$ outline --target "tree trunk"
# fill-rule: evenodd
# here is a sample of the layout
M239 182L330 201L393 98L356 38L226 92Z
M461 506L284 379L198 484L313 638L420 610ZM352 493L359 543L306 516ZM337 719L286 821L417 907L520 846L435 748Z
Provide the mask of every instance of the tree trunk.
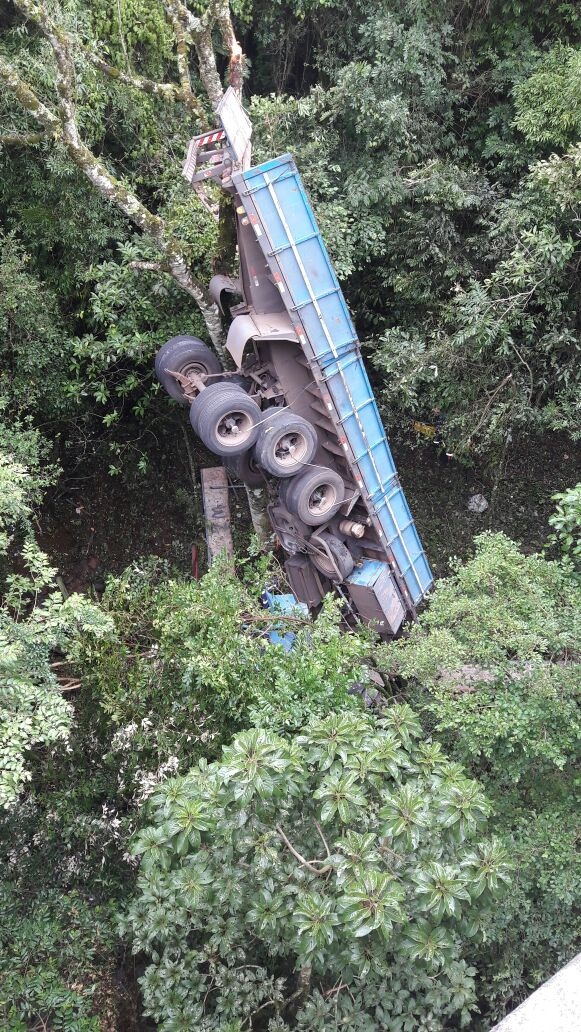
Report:
M247 486L246 491L253 528L256 537L262 550L267 551L272 551L273 541L273 533L267 510L268 498L268 494L266 488L252 488Z

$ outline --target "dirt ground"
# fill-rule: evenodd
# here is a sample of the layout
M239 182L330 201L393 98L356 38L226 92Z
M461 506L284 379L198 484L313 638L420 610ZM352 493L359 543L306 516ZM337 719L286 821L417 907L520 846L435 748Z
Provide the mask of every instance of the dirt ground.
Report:
M205 571L206 551L199 473L201 467L215 465L220 461L204 450L193 434L186 415L177 408L171 416L158 421L152 434L136 448L128 447L121 475L111 476L108 471L111 460L105 446L79 459L78 455L49 496L39 516L39 544L56 565L68 591L83 591L92 588L100 595L108 575L119 573L133 561L148 555L160 556L181 573ZM243 487L231 488L230 505L237 548L245 550L249 542L248 515ZM145 471L138 468L138 460L144 456L148 462Z
M432 445L413 448L396 442L392 444L395 461L414 517L436 576L443 576L448 571L448 561L451 556L465 557L469 553L474 536L485 530L501 531L520 543L526 553L542 550L550 531L548 519L555 506L550 496L581 481L581 446L573 444L565 435L554 434L524 440L516 444L507 452L502 470L482 463L471 468L441 458ZM489 502L489 508L481 516L470 512L467 507L469 498L479 492Z
M182 573L205 569L204 525L199 484L199 468L218 462L197 441L183 412L177 410L159 419L146 442L147 468L143 473L136 464L144 449L128 448L121 476L109 476L107 450L80 459L76 457L41 511L39 542L59 569L68 591L93 588L99 595L109 574L116 574L137 558L149 555L161 556ZM436 576L446 575L449 556L469 554L473 537L484 529L500 530L521 543L526 552L541 550L549 532L547 521L553 507L551 495L581 481L581 448L573 445L565 436L553 435L521 442L508 452L502 472L482 464L469 469L439 456L433 444L413 448L402 442L392 441L393 453L408 500ZM231 488L231 512L237 551L245 551L251 534L243 487ZM482 516L468 512L467 502L472 494L482 493L490 505Z

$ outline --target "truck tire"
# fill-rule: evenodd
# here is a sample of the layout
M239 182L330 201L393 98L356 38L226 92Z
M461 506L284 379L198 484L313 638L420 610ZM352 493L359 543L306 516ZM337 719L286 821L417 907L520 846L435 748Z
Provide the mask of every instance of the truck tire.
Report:
M190 423L195 433L199 436L198 425L198 420L199 412L202 411L205 403L203 400L206 394L207 388L201 391L194 399L190 407ZM228 391L238 392L241 388L237 385L227 380L220 383L224 394Z
M263 488L265 485L265 475L257 464L252 450L244 453L226 460L225 464L228 471L230 471L234 478L251 488Z
M222 367L218 358L203 341L196 337L181 335L170 339L158 350L155 360L155 371L158 379L168 394L175 400L184 405L190 405L190 399L186 396L180 381L170 374L177 373L187 376L189 372L194 372L204 380L212 376L211 384L216 382L216 378L222 373Z
M311 561L317 569L335 584L343 582L354 570L354 559L345 544L338 538L331 534L325 533L318 536L316 534L311 537L311 542L318 551L310 554ZM333 564L325 553L319 542L324 542L332 557Z
M316 430L306 419L285 409L276 408L263 419L255 448L255 458L260 466L273 476L283 478L294 476L310 463L314 457L318 443Z
M344 501L345 487L343 480L337 472L325 467L313 467L291 479L283 481L279 492L282 504L292 513L296 515L308 526L317 526L326 522L336 514Z
M223 457L235 456L250 450L253 446L258 435L261 411L257 403L239 387L217 383L206 388L192 406L194 410L192 425L200 438L209 450Z

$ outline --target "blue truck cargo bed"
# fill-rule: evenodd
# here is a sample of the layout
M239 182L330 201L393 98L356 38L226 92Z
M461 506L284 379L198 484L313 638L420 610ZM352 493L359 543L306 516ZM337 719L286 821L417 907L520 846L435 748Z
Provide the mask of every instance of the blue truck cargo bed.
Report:
M358 489L385 551L385 559L403 581L413 607L423 599L433 583L433 577L401 485L360 352L358 339L348 309L295 163L291 155L284 155L233 176L236 189L275 281L321 393Z

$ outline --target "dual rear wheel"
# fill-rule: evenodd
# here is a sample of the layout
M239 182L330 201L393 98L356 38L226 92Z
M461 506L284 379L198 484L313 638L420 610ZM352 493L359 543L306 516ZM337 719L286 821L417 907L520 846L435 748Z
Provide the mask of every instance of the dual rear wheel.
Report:
M259 405L240 386L226 383L218 383L207 387L193 400L190 410L190 421L194 430L209 450L225 458L242 454L250 450L256 442L260 428L261 411Z
M345 499L345 485L341 476L330 468L312 465L318 443L316 430L310 422L287 409L274 407L264 412L244 388L242 377L226 379L217 356L197 337L182 335L170 339L156 354L155 368L158 379L172 398L182 404L190 406L190 421L194 430L209 450L225 459L230 469L247 485L257 487L262 486L265 472L281 480L279 494L282 505L309 527L317 527L329 521L339 510ZM313 563L324 574L336 582L338 570L342 579L352 571L353 561L348 549L337 537L327 533L314 541ZM199 390L200 379L204 386Z

